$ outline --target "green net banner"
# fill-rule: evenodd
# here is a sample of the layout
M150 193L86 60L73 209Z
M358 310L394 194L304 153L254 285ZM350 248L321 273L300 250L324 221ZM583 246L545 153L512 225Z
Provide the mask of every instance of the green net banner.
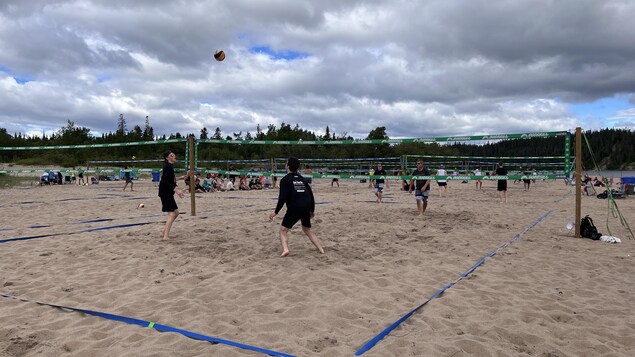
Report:
M267 140L227 140L205 139L200 139L197 141L201 143L220 144L269 145L334 145L367 144L390 144L413 143L459 142L472 141L517 139L544 138L560 136L566 134L566 132L536 132L534 133L504 134L472 136L455 136L443 137L421 138L393 139L376 139L344 140L314 140L308 141L299 140L295 141Z
M553 174L531 175L520 175L490 176L485 175L477 176L472 175L442 176L431 175L423 176L401 175L365 175L343 174L302 174L303 177L309 177L323 179L375 179L398 180L455 180L506 180L531 179L556 179L561 177ZM227 175L253 177L265 176L266 177L285 177L286 173L259 172L247 171L210 170L209 170L199 170L200 173L207 173L223 175Z
M0 147L0 150L8 151L11 150L43 150L66 149L98 148L117 147L137 146L142 145L153 145L185 142L187 139L171 139L151 141L132 142L122 143L97 144L77 145L48 146L8 147Z

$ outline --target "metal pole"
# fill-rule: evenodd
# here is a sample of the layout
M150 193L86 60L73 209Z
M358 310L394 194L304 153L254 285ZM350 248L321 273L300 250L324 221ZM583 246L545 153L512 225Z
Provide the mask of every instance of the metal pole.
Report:
M194 135L190 135L188 139L189 147L189 157L190 179L190 188L189 186L191 201L191 215L196 216L195 192L195 161L194 152L195 148L194 143Z
M576 160L575 175L575 237L580 239L581 205L581 186L582 180L581 175L582 159L581 155L582 149L582 141L581 128L577 126L576 130L575 145L575 156Z

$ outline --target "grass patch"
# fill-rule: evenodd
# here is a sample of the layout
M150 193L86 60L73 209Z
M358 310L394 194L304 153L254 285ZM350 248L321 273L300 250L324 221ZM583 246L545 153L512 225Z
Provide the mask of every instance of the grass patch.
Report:
M40 178L32 176L18 176L7 174L0 174L0 189L16 187L21 186L27 186L32 185L33 182L38 182Z

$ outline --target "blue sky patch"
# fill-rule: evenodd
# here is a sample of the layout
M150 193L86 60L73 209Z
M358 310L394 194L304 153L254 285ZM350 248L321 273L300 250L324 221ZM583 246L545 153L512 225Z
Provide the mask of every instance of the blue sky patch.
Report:
M14 78L17 83L20 84L24 84L33 81L33 79L24 77L15 76L10 69L10 68L3 66L0 65L0 72L3 72Z
M568 106L573 115L582 121L598 121L602 122L604 127L613 127L613 122L616 121L616 116L619 111L628 109L634 106L630 104L627 96L616 96L608 98L603 98L596 101L576 104L569 104Z
M268 46L254 46L249 49L250 52L255 53L260 53L268 55L271 58L275 60L286 60L290 61L304 58L308 57L308 53L290 50L274 51Z

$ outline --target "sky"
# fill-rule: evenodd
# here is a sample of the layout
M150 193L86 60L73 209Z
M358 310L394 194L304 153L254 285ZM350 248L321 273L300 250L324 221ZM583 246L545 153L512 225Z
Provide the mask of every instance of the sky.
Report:
M197 133L205 126L212 134L218 126L223 135L254 133L258 124L263 131L270 125L288 124L323 135L327 126L333 134L365 138L371 130L384 125L390 138L476 135L583 129L635 128L635 1L621 0L469 0L234 0L230 1L158 0L1 0L0 5L0 126L9 132L36 135L58 131L70 120L78 127L88 127L94 135L115 131L119 115L123 113L129 131L137 124L143 129L147 115L156 135ZM224 50L227 58L220 63L213 58L215 50Z

